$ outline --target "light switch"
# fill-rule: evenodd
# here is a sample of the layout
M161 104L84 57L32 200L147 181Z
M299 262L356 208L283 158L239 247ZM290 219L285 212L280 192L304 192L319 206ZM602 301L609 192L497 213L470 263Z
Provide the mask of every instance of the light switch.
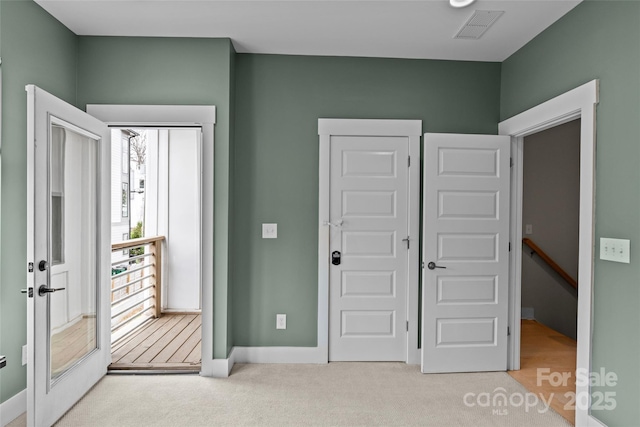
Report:
M526 224L525 227L525 234L529 235L533 234L532 224Z
M263 223L262 226L262 238L265 239L273 239L277 238L277 224L273 223Z
M600 238L600 259L616 262L625 263L630 263L630 240L626 239Z

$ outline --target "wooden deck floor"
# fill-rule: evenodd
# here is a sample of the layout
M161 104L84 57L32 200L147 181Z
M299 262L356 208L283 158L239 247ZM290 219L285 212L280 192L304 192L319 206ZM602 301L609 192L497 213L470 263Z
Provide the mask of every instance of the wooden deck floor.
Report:
M567 405L570 401L569 396L565 396L565 393L575 393L576 351L577 342L566 336L533 320L522 320L521 327L521 369L517 371L509 371L508 373L532 393L542 394L547 402L551 396L551 407L571 423L575 425L575 409ZM570 377L566 383L553 387L548 380L542 380L538 386L538 368L549 368L549 375L553 373L570 373Z
M179 370L200 371L201 363L201 314L165 314L159 318L146 322L135 332L112 347L112 362L108 370Z

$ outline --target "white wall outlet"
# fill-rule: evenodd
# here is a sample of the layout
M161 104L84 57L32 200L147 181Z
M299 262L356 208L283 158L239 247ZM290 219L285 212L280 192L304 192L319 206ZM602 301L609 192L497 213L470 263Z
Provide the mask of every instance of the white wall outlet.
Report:
M277 314L276 317L276 329L286 329L286 314Z
M277 224L273 223L263 223L262 226L262 238L265 239L273 239L277 238Z
M533 228L532 224L526 224L525 227L525 234L529 235L533 234Z
M22 348L22 353L21 357L22 361L22 366L25 366L27 363L27 345L23 345Z
M616 262L625 263L630 263L630 240L626 239L600 238L600 259Z

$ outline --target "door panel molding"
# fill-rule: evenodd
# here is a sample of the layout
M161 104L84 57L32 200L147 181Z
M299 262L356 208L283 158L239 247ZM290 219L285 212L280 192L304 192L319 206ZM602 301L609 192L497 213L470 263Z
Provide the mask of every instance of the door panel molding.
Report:
M408 261L407 311L408 326L406 362L412 364L420 364L420 354L418 346L418 311L419 249L420 175L420 137L422 133L422 120L380 120L358 119L318 119L319 147L319 201L318 234L318 311L317 350L322 356L319 362L327 363L329 359L329 254L330 230L329 222L330 192L329 178L330 174L330 142L332 136L395 136L408 137L411 162L408 178L408 221L411 240Z

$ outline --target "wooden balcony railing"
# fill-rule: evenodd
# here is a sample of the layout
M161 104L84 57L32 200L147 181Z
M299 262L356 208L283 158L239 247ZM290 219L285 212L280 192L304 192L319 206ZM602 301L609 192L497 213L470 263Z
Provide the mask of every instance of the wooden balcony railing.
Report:
M530 247L532 250L531 254L537 254L545 262L556 272L570 285L577 290L578 288L578 283L563 269L549 256L529 238L523 238L523 243Z
M162 254L162 245L165 239L164 235L153 237L134 239L112 244L111 304L111 331L116 340L124 336L127 332L146 320L143 316L152 317L160 317L161 313ZM138 320L137 324L132 322Z

